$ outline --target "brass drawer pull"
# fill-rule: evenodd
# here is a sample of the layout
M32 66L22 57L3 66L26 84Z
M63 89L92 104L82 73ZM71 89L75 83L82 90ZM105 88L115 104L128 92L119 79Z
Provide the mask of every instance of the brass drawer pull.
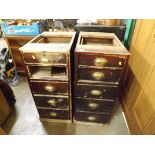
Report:
M55 91L55 87L54 87L50 85L47 85L43 88L47 91L50 92L54 92Z
M107 59L103 58L96 58L94 62L95 66L99 67L103 67L108 63Z
M90 116L86 118L90 121L95 121L96 119L96 117L92 116Z
M57 113L55 112L51 112L50 115L52 117L56 117L57 115Z
M36 59L34 55L32 55L32 59L36 60L34 59Z
M102 91L98 90L91 90L90 93L95 96L100 96L102 93Z
M48 104L52 106L56 106L59 102L58 101L54 99L50 99L49 101L48 99Z
M48 62L48 59L46 58L41 58L41 61L44 62Z
M96 103L90 103L89 102L88 107L92 109L96 109L98 106L98 104Z
M105 73L99 72L94 72L92 75L92 76L95 80L99 80L103 79L105 75L103 74Z
M26 44L25 42L20 42L19 40L18 44L22 46Z

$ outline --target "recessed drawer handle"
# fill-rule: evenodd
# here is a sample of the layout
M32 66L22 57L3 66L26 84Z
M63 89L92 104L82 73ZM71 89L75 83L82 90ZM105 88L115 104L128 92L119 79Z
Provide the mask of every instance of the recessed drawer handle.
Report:
M89 102L88 107L92 109L96 109L98 106L98 104L96 103L90 103Z
M95 96L100 96L102 93L102 91L98 90L91 90L90 93Z
M50 115L52 117L56 117L57 115L57 113L55 112L51 112Z
M105 75L103 74L105 73L99 72L94 72L92 75L92 76L95 80L99 80L103 79Z
M95 66L99 67L103 67L108 63L107 59L103 58L96 58L94 61Z
M48 104L52 106L56 106L59 102L58 101L54 99L50 99L49 101L48 99Z
M54 87L50 85L47 85L43 88L47 91L50 92L54 92L55 91L55 87Z
M86 118L90 121L95 121L96 119L97 118L93 116L89 116Z

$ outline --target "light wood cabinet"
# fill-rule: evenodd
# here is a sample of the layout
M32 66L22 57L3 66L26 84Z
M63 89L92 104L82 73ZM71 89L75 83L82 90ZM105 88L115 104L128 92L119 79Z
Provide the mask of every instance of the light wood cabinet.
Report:
M155 20L137 20L131 45L130 50L131 56L129 60L129 68L126 74L125 81L124 79L122 90L122 94L121 94L127 120L131 133L132 134L155 134L155 85L154 87L155 79L155 25Z
M23 64L22 57L21 53L19 49L19 48L26 44L28 42L33 38L36 36L6 36L4 37L6 41L11 55L14 63L16 67L17 72L20 73L25 73L24 62Z

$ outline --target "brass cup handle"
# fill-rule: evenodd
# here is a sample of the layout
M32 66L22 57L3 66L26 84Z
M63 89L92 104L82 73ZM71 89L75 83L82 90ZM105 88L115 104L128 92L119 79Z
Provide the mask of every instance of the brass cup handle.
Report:
M18 44L22 46L26 44L25 42L18 42Z
M108 63L107 59L103 58L96 58L94 61L95 66L99 67L103 67Z
M91 90L90 93L95 96L100 96L102 93L102 91L98 90Z
M50 85L46 85L44 88L45 90L49 92L53 92L55 89L56 88Z
M96 117L92 116L90 116L86 118L90 121L95 121L96 119Z
M104 78L105 77L104 73L100 72L94 72L92 75L92 77L96 80L100 80Z
M33 55L32 54L32 59L36 60L35 59L37 58Z
M52 106L56 106L59 102L58 101L54 99L50 99L49 101L48 99L48 104Z
M43 57L42 59L41 57L41 61L44 62L48 62L48 59Z
M50 115L52 117L56 117L57 115L57 113L55 112L51 112Z
M88 107L92 109L96 109L98 106L98 104L96 103L90 103L89 102Z

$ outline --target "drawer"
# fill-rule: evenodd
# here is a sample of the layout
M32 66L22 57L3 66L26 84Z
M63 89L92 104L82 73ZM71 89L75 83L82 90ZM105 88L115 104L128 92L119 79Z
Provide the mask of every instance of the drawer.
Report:
M40 94L46 94L51 95L55 94L62 95L68 95L68 87L69 87L67 82L53 82L49 81L51 82L47 81L46 82L44 81L31 81L30 84L31 88L33 93Z
M108 123L110 120L110 115L106 113L96 113L90 112L79 110L78 109L75 113L75 120L80 121L87 122L102 123Z
M39 96L34 96L35 103L37 107L41 107L54 108L69 109L69 101L68 97L64 98L65 97L53 97Z
M123 68L123 67L125 63L125 57L123 56L106 55L100 54L92 55L86 54L88 55L79 55L78 58L78 64L81 65L93 66L98 67L116 67Z
M102 100L96 99L91 99L77 98L75 102L76 102L76 109L86 110L91 111L98 112L96 111L103 112L109 112L109 113L111 112L114 105L114 100L106 100L100 99Z
M61 110L47 109L40 109L39 107L38 111L41 118L57 119L61 119L65 120L70 119L70 115L69 110Z
M77 87L76 93L77 97L91 98L104 99L113 99L117 96L118 92L118 87L116 86L100 85L96 85L82 84L78 84Z
M80 68L78 74L78 79L81 80L91 80L96 81L109 82L118 83L120 79L122 71L121 69L114 70L106 69L96 69L84 68Z
M26 63L42 64L66 64L66 54L52 53L41 52L39 53L23 53L24 61Z

